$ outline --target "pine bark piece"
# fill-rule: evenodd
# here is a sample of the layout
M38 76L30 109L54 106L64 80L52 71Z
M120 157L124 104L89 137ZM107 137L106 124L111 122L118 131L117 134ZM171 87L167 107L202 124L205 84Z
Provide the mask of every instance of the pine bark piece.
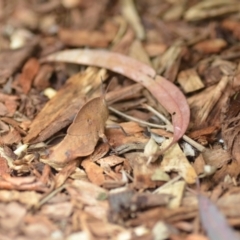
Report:
M23 67L22 74L20 75L19 82L22 88L24 93L26 94L28 93L30 89L35 76L36 76L39 70L40 65L39 64L38 60L35 58L30 58L25 64Z
M200 78L195 69L189 69L187 70L181 71L178 76L178 82L181 86L184 92L187 93L193 92L201 89L205 86L204 85Z
M205 0L199 2L191 7L185 12L184 19L188 21L196 21L210 18L222 16L231 13L238 12L240 6L238 1L236 0L226 1L222 0L218 1L211 1Z
M10 173L10 171L9 167L7 163L7 161L4 157L0 157L0 175L6 174Z
M204 195L198 194L199 210L200 219L204 230L205 230L208 237L211 240L217 239L220 240L230 239L235 240L239 239L234 231L229 225L227 221L225 216L221 213L214 203L213 203L206 197Z
M107 47L112 40L113 40L114 34L110 34L105 32L95 31L81 30L77 30L61 29L59 32L59 37L63 43L69 46L82 47L80 46L99 47L103 47L101 48Z
M49 87L50 83L49 81L51 77L54 70L54 69L51 65L47 64L43 64L40 68L33 82L33 86L37 88L39 90L43 90Z
M223 24L221 24L224 29L229 30L239 41L240 39L240 21L238 20L230 19L226 19L221 23Z
M180 145L176 144L169 149L168 149L164 155L161 165L160 169L161 169L166 172L174 171L179 173L188 184L192 184L196 183L197 175L194 169L179 146ZM169 144L170 140L170 139L164 141L161 148L164 148Z
M162 54L166 51L167 47L168 46L162 43L153 43L149 42L151 43L146 43L144 46L145 50L147 53L149 57L154 57L158 56Z
M221 168L224 165L228 164L230 162L231 158L231 155L225 150L220 148L218 149L207 149L202 153L204 160L205 161L207 165L209 165L213 166L217 168Z
M131 0L122 0L121 2L121 6L122 14L127 20L131 26L134 30L136 35L139 40L144 40L145 38L145 31L142 24L141 25L141 20L136 9L136 7L133 1Z
M188 102L192 110L192 115L197 124L194 125L199 128L207 124L209 125L218 126L219 119L219 115L222 108L225 103L229 93L229 88L228 90L229 83L233 77L224 75L216 86L208 87L210 88L206 89L202 92L188 99Z
M158 191L156 192L159 194L168 194L173 197L172 198L168 203L168 207L172 209L177 208L181 205L182 199L185 191L186 183L185 181L179 181L169 185L160 187Z
M100 186L104 183L105 179L104 173L102 168L96 164L92 162L88 159L85 159L81 164L81 165L85 170L88 177L90 181L91 182L99 186Z
M222 127L222 136L226 145L228 150L235 160L237 160L240 164L240 113L239 98L240 98L238 93L237 93L231 97L223 110L221 117Z
M0 54L0 83L2 84L6 82L9 77L10 77L21 67L24 62L31 54L34 50L37 45L38 41L39 40L35 39L34 40L27 45L27 46L20 49L14 50L10 50L2 51Z
M151 62L148 55L147 54L140 41L139 40L135 40L132 44L130 48L130 51L129 56L134 58L150 66L151 66Z
M193 46L194 49L200 52L202 52L206 54L213 53L217 53L221 51L221 50L227 46L227 42L223 39L219 39L215 38L217 39L211 39L200 42Z
M162 74L165 78L172 82L174 82L177 76L177 72L178 73L181 61L182 55L184 48L183 42L180 40L178 40L167 49L159 59L159 64L157 67L157 72L158 74Z
M161 186L164 182L165 181L153 180L152 177L155 173L157 168L159 168L159 163L155 163L147 165L147 159L143 153L141 152L128 152L130 153L125 153L124 156L129 162L133 171L134 180L133 181L134 188L139 189L147 189L154 188L158 186Z

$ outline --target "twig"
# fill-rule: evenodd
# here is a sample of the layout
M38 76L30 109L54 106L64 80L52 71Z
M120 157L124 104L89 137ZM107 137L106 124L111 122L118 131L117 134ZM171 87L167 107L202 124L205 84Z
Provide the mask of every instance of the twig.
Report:
M63 190L65 187L66 189L67 184L65 184L61 186L56 189L55 190L50 192L43 198L41 200L34 208L36 210L38 209L44 204L52 198L59 192Z
M152 193L156 193L155 194L157 193L162 189L176 182L182 178L179 174L178 176L177 176L166 183L158 188Z
M171 123L167 118L150 106L146 104L143 104L144 107L153 113L157 116L163 121L165 122L167 127L166 126L167 131L173 132L173 127ZM205 149L206 148L192 139L185 135L184 134L182 138L187 142L198 150L198 151L203 152Z
M142 104L143 108L144 107L153 113L157 116L167 125L167 129L170 129L167 131L173 131L173 127L171 122L162 114L156 110L152 107L146 104Z
M125 119L133 121L145 126L148 126L162 129L166 130L166 125L163 125L153 124L139 119L128 115L121 112L112 107L108 107L109 109L110 110L120 116L125 118Z

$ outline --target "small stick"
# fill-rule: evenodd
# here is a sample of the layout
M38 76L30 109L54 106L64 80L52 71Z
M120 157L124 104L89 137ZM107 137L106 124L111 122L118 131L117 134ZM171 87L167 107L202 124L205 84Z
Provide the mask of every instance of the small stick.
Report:
M157 116L163 121L165 122L168 127L167 129L168 129L167 131L173 132L173 127L171 123L167 118L150 106L146 104L143 104L144 107L153 113ZM206 148L192 139L185 135L184 134L182 138L187 142L198 150L198 151L203 152L205 149Z
M166 130L167 129L166 125L163 125L153 124L139 119L128 115L123 113L112 107L108 107L109 109L110 110L120 116L125 118L125 119L133 121L145 126L148 126L162 129Z
M156 110L152 107L146 104L142 104L143 107L147 109L151 112L153 113L161 119L166 125L171 126L172 129L172 123L162 114Z
M34 207L34 210L37 210L38 209L52 198L59 192L66 188L67 185L65 184L61 186L54 190L49 192L46 196L42 198L38 204Z
M154 189L153 193L158 193L161 189L166 187L176 182L182 178L179 174L178 176L177 176L166 183L155 190Z

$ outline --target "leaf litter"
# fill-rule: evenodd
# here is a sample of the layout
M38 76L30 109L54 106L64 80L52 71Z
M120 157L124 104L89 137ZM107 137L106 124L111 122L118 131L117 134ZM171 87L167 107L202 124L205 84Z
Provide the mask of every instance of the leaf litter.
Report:
M28 1L10 2L0 1L0 81L1 85L0 100L0 138L1 142L0 157L0 238L17 239L100 239L189 239L239 239L240 214L238 210L239 192L239 107L239 31L238 1L182 1L178 2L162 1L121 1L111 2L107 0L85 2L78 0L51 1L35 3ZM101 80L110 87L106 94L100 94ZM192 194L199 180L198 194Z

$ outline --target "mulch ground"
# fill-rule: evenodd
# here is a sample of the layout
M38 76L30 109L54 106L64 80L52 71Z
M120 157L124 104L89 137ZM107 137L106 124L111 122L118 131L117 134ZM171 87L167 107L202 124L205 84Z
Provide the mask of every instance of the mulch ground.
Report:
M121 0L117 1L103 0L51 0L47 1L33 0L0 0L0 216L0 239L7 240L49 239L53 240L98 239L210 240L240 239L240 190L239 186L240 160L240 1L206 0L202 1L190 0L137 0Z

